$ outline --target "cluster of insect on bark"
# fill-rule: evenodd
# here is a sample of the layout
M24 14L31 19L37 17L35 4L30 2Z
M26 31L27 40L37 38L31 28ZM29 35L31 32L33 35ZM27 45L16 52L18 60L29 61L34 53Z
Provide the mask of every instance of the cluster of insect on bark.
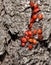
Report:
M31 18L29 22L30 24L28 26L29 30L27 30L23 33L25 34L24 37L21 38L21 46L24 47L28 41L30 44L28 45L28 49L32 50L31 49L34 47L32 46L38 44L38 42L34 37L33 39L33 35L39 34L38 35L38 39L41 40L43 39L42 33L42 29L40 27L38 30L34 29L33 32L31 29L35 21L36 23L36 20L39 21L43 18L43 14L42 13L38 14L36 14L40 11L40 7L39 9L38 4L34 3L31 1L29 2L31 3L29 3L32 10L32 13Z

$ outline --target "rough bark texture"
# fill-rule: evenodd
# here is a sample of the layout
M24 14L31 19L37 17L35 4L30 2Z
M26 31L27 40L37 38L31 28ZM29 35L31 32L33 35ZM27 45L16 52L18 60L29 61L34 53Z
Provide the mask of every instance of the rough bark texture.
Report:
M29 0L0 0L0 65L51 65L51 0L31 0L39 4L39 6L41 10L39 13L40 13L42 12L44 16L44 17L41 21L37 22L36 21L33 25L32 31L34 29L39 29L37 28L41 27L43 31L43 41L40 41L38 45L37 46L33 46L35 47L31 50L28 50L26 45L24 48L20 46L21 44L20 38L24 35L24 31L28 29L28 26L31 15L31 8L25 10L25 11L23 10L27 7L26 6L28 7L30 5L27 5L27 2L31 1Z

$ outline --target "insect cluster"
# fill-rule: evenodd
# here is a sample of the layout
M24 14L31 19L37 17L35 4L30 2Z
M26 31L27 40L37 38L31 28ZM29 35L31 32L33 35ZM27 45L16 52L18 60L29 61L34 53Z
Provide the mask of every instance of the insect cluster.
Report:
M29 30L25 31L24 35L25 33L25 36L21 38L21 46L24 47L28 41L30 44L29 43L28 47L30 50L34 47L32 46L38 44L38 41L32 36L36 36L34 35L38 34L38 39L41 40L43 39L42 33L42 29L40 27L38 30L34 29L33 32L31 29L33 25L34 22L36 22L36 20L39 21L42 19L43 19L43 14L36 14L40 11L40 7L39 9L38 4L34 3L31 1L29 2L31 3L29 3L32 10L32 13L30 21L29 20L30 24L28 26Z

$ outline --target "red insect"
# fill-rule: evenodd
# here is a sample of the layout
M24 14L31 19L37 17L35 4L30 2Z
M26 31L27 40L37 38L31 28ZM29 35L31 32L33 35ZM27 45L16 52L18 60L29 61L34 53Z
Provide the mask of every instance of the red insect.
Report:
M40 19L44 18L43 17L43 14L39 14L38 17Z
M34 9L38 8L38 4L34 4Z
M33 10L33 13L36 13L40 11L40 10L41 9L37 8Z
M22 39L21 37L21 41L24 43L27 42L26 38L24 37Z
M32 31L28 31L28 36L31 37L32 35Z
M38 34L42 34L42 29L38 29Z
M33 39L33 44L36 45L37 43L36 39Z
M34 7L34 4L31 0L30 2L30 6L33 7Z
M35 35L37 34L37 30L35 29L33 32L34 36Z
M37 18L37 14L35 14L32 16L33 20L36 20Z
M26 44L25 43L21 43L21 45L23 48Z
M30 44L29 43L28 47L30 50L34 47Z
M30 23L29 26L30 30L32 28L33 24L34 23Z

